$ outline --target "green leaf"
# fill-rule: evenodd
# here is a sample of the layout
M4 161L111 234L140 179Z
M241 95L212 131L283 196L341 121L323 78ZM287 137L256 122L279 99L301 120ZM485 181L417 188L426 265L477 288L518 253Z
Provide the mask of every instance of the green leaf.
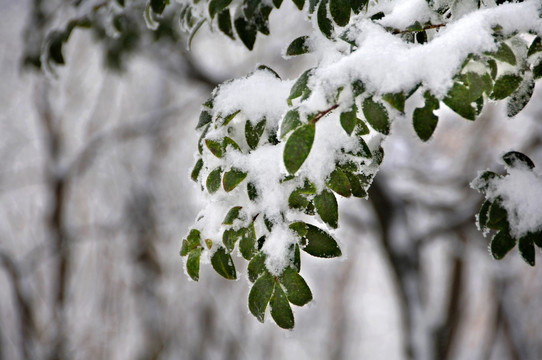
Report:
M286 291L286 294L289 301L291 303L298 306L303 306L312 300L312 294L310 289L305 281L298 273L295 269L291 268L286 268L283 273L280 277L280 282Z
M197 282L199 279L199 273L200 257L202 249L198 248L193 250L189 253L186 265L188 274L193 280Z
M293 191L292 192L288 199L288 205L290 209L294 209L298 210L303 211L309 206L309 201L307 197L297 189Z
M491 242L490 247L491 253L496 260L502 259L510 250L514 248L515 244L515 241L506 230L501 230L494 236Z
M289 96L287 100L289 105L292 106L292 100L301 96L301 100L308 98L311 92L307 85L312 71L314 69L308 69L299 77L292 87Z
M293 253L293 257L291 267L292 268L299 273L301 266L300 249L298 244L294 244Z
M361 80L355 80L355 81L351 83L353 96L356 97L357 97L363 93L365 92L365 86Z
M317 13L317 23L320 30L326 37L331 38L333 30L333 26L330 20L327 16L327 6L328 0L321 0Z
M508 152L502 156L504 162L511 167L516 167L519 165L528 167L529 169L533 169L535 166L534 162L526 155L522 153L515 151L511 151L509 152Z
M251 260L256 253L256 236L253 222L248 228L244 229L241 239L239 243L239 249L243 257L247 260Z
M205 139L205 144L212 154L219 158L222 158L224 154L224 148L222 143L214 140L207 139L206 141Z
M529 241L533 242L537 247L542 248L542 231L537 231L539 232L529 232L525 235L523 236L529 239Z
M523 79L520 76L512 74L507 74L500 77L496 79L494 86L493 91L490 97L494 100L499 100L504 99L514 93L521 83Z
M218 14L217 21L219 30L233 40L235 40L235 38L233 30L231 17L229 9L225 9Z
M212 121L212 117L211 113L206 110L203 110L200 114L199 120L197 125L196 128L197 129L198 129L208 124Z
M236 272L234 264L232 259L230 255L224 247L219 247L216 251L211 258L211 263L216 272L220 275L227 279L232 280L236 279Z
M478 223L480 230L485 231L487 228L487 223L489 215L489 210L491 205L491 201L487 200L483 203L483 204L478 215Z
M191 173L191 179L196 182L197 182L199 175L204 163L202 159L200 158L199 158L194 167Z
M247 190L248 196L251 201L255 201L258 197L258 191L256 187L253 183L248 183L247 186Z
M275 286L275 281L272 275L268 273L257 279L250 291L249 296L249 310L260 322L264 322L265 311L273 293Z
M338 194L345 197L350 197L352 193L351 188L350 182L348 178L342 170L337 167L329 176L327 184L329 188Z
M381 97L387 102L394 108L404 114L404 110L406 98L404 92L399 92L401 93L391 93L385 94Z
M297 109L292 109L294 110L289 110L285 115L283 120L281 124L280 135L281 139L291 131L295 130L296 129L300 126L302 125L300 118L299 113Z
M363 103L362 109L365 117L373 129L385 135L389 134L390 127L390 123L389 119L388 114L385 108L381 103L373 101L373 98L366 98Z
M212 19L217 14L226 8L231 4L232 0L211 0L209 3L209 13Z
M292 0L293 2L299 10L302 10L304 6L305 0Z
M367 193L363 187L359 178L356 174L353 173L348 171L344 171L344 172L348 179L350 183L352 194L355 197L361 198L365 198L367 197Z
M508 63L511 65L515 66L517 62L516 63L516 58L513 51L511 49L506 43L502 42L501 42L497 51L496 52L488 53L487 54L500 61Z
M222 241L225 246L229 252L233 251L235 244L243 234L244 230L244 229L237 231L233 229L228 229L223 232L223 234Z
M287 298L282 288L279 284L275 284L273 295L271 298L270 303L271 311L271 315L274 320L279 327L286 329L292 329L294 326L294 319L292 311Z
M289 225L289 228L292 230L301 238L305 237L307 233L308 229L307 224L303 222L299 221L300 222L295 222Z
M508 229L507 211L503 208L501 204L501 199L497 198L490 207L489 212L489 217L487 223L487 227L494 230L504 230Z
M64 65L65 61L62 53L62 49L65 39L65 34L59 32L53 34L50 41L49 46L49 58L53 60L56 64L60 65Z
M467 72L466 77L469 89L469 96L472 101L474 101L481 97L486 87L486 84L480 75L474 72Z
M228 146L234 147L233 148L234 150L241 151L240 146L232 139L230 137L226 136L223 141L222 144L222 148L223 150L227 150Z
M525 76L522 83L517 89L510 97L506 105L506 114L509 117L513 117L517 115L526 106L533 95L534 89L534 81L532 76Z
M535 266L535 248L533 242L533 240L528 236L524 236L519 239L518 245L518 249L521 255L525 262L531 266Z
M538 59L538 61L534 65L532 69L532 73L535 80L542 78L542 57Z
M537 36L532 42L528 50L527 56L529 57L537 53L542 51L542 40L540 36Z
M431 94L427 91L424 95L425 99L425 106L422 108L416 108L413 113L413 123L414 129L416 133L422 141L427 141L431 137L435 130L438 122L438 118L433 111L439 108L439 101Z
M443 100L445 104L459 115L469 120L475 120L476 116L476 109L472 105L471 93L468 87L462 84L455 82L451 89L449 91L447 95Z
M305 237L306 242L302 248L304 251L313 256L323 258L327 258L338 257L342 255L342 253L336 241L327 233L317 227L307 223L307 233Z
M259 65L256 70L263 71L267 72L271 74L277 78L277 79L281 79L281 78L277 72L268 66L264 65Z
M202 154L203 152L203 147L204 139L210 127L210 124L206 125L202 132L198 141L198 150L199 154Z
M337 25L341 26L345 26L348 24L350 17L350 0L329 0L329 7L330 13L333 19Z
M249 263L248 266L247 271L249 280L252 282L256 281L260 276L262 274L267 271L266 270L265 261L266 257L264 253L262 252L258 252L252 259Z
M242 208L242 206L235 206L230 209L224 219L222 224L227 225L232 225L234 221L235 220L239 218L240 211Z
M365 122L359 119L358 120L356 126L355 132L357 136L361 136L366 135L370 133L370 131L368 127L365 123Z
M358 121L357 116L357 108L355 104L356 103L354 103L350 111L341 113L340 117L340 121L341 125L348 135L351 135Z
M248 23L243 17L239 17L235 19L234 24L237 33L238 33L239 37L243 43L247 48L247 49L252 50L256 39L257 29L252 23Z
M222 169L220 168L216 168L209 174L206 181L206 185L208 192L212 194L213 193L217 191L220 187L221 181L221 175Z
M496 61L492 59L488 59L490 60L487 60L488 67L490 68L490 75L493 80L496 78L498 71L498 69Z
M275 8L279 9L281 5L283 0L273 0L273 4L275 7Z
M354 13L357 14L365 7L367 6L368 2L368 0L350 0L351 7Z
M258 145L260 139L265 129L266 119L263 119L254 126L252 125L251 121L247 120L245 124L245 136L247 143L250 148L254 150Z
M150 4L152 9L155 14L162 14L166 6L166 0L150 0Z
M228 115L223 119L222 126L226 126L227 125L234 119L236 115L240 113L240 110L238 110Z
M335 196L332 192L328 190L324 190L319 194L315 196L314 200L314 204L317 212L321 219L327 224L333 228L337 228L338 224L338 207L337 202Z
M295 174L304 162L311 150L315 134L315 125L309 123L297 128L288 139L284 148L283 160L287 171L291 174Z
M201 236L200 231L199 231L195 229L191 229L187 237L187 239L183 240L182 247L180 253L181 256L186 256L189 252L193 250L197 247L200 246Z
M289 56L294 56L301 55L305 54L309 52L309 48L307 44L308 36L301 36L292 41L288 47L286 51L286 55Z
M223 187L226 192L229 192L236 188L246 177L247 175L248 174L238 169L233 168L225 173L223 179Z

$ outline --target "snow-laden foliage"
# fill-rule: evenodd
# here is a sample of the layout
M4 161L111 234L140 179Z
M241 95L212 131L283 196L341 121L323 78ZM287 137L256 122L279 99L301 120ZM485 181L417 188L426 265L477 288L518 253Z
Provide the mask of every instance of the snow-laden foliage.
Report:
M192 176L207 196L207 203L182 243L181 255L185 258L187 274L198 281L200 263L210 263L219 274L228 279L237 279L234 255L239 254L248 261L248 278L254 284L249 295L249 310L262 322L268 307L275 322L283 328L293 328L294 320L290 304L301 306L312 300L311 291L300 274L301 252L320 257L337 257L342 253L332 231L338 226L337 196L364 198L384 156L381 143L392 131L394 121L410 121L421 141L429 140L437 128L439 119L436 110L445 105L467 120L474 121L489 101L505 101L508 115L512 118L525 107L533 92L536 79L542 77L542 6L539 0L505 2L501 0L293 0L301 16L310 19L314 31L295 40L285 48L285 57L313 53L318 66L305 70L295 81L283 80L270 68L262 66L248 76L219 85L203 107L197 128L199 132L198 153ZM148 27L159 32L166 20L179 19L181 29L190 33L188 44L198 30L205 24L252 49L259 34L269 35L268 16L283 1L181 0L170 4L169 0L118 1L95 4L89 13L68 23L65 30L50 35L44 56L45 64L63 64L62 48L74 27L91 26L104 28L103 37L122 38L135 31L125 15L135 11L144 16ZM534 264L534 243L540 245L542 216L535 200L540 192L540 181L526 157L514 152L504 156L510 174L504 178L484 172L473 184L488 197L478 218L480 228L498 230L491 243L491 251L498 260L519 241L520 252L529 264ZM131 44L129 37L120 44Z

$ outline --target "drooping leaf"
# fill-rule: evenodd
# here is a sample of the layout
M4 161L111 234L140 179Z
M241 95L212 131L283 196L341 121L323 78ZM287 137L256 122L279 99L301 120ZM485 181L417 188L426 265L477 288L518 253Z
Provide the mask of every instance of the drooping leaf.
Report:
M532 73L535 80L542 78L542 57L537 60L532 69Z
M363 8L367 6L368 2L368 0L350 0L351 6L352 9L355 14L358 14Z
M295 269L291 268L286 268L283 273L280 277L280 282L286 291L286 295L289 301L293 304L299 306L303 306L312 300L312 294L310 289L305 281L298 273Z
M238 169L233 168L225 173L223 179L223 187L226 192L229 192L236 188L246 177L247 173Z
M507 230L501 230L494 236L491 242L490 247L491 252L494 258L498 260L502 259L510 250L514 248L515 244L515 239L511 237Z
M490 97L494 100L501 100L506 98L516 91L523 79L519 76L514 74L507 74L501 76L497 78L494 84L493 91Z
M258 252L252 259L249 263L248 266L247 271L249 280L252 282L256 281L260 276L262 274L266 271L265 262L266 257L264 253L262 252Z
M231 17L229 9L225 9L218 14L217 21L219 30L233 40L235 40L235 36L233 30Z
M340 195L346 197L350 197L352 193L351 188L350 182L348 178L342 170L337 167L329 176L327 183L328 187L335 192Z
M292 0L296 6L299 10L302 10L304 6L305 0Z
M273 319L279 327L286 329L292 329L294 326L294 318L293 313L290 306L287 298L280 284L275 284L274 291L270 301L271 315Z
M222 242L230 253L234 248L236 243L242 235L243 234L243 230L239 231L232 229L228 229L223 232Z
M182 243L182 247L180 253L181 256L186 256L189 252L193 250L197 247L200 246L201 238L201 234L199 230L193 229L191 229L187 237Z
M433 95L428 92L424 93L425 101L425 106L422 108L416 108L413 113L413 123L414 129L416 133L422 141L427 141L431 137L435 130L438 122L438 118L433 111L439 108L439 102Z
M257 29L252 23L248 23L242 16L234 19L234 24L236 31L244 45L250 50L252 50L256 39Z
M348 171L344 171L344 172L348 179L350 183L352 195L355 197L361 198L365 198L367 197L367 193L363 187L359 178L356 174L353 173Z
M227 225L232 225L234 221L234 220L238 219L240 214L240 210L242 209L242 206L234 206L229 210L224 219L222 224Z
M317 15L317 23L320 30L326 37L331 38L333 30L333 26L330 19L328 18L327 13L327 6L328 0L321 0L318 8Z
M216 168L209 174L206 181L206 185L208 192L212 194L213 193L217 191L220 187L221 183L221 175L222 169L220 168Z
M475 120L476 116L476 109L472 105L472 101L470 91L468 87L462 84L455 82L453 86L449 91L447 95L442 101L451 109L459 115L466 119L471 120Z
M329 10L332 17L336 24L340 26L345 26L348 24L350 17L350 8L351 10L350 0L329 0Z
M191 179L196 182L197 182L199 175L204 163L202 159L200 158L199 158L194 167L191 173Z
M199 120L197 125L196 128L197 129L198 129L204 126L212 121L212 115L207 110L203 110L200 114Z
M289 56L294 56L306 54L309 50L309 45L308 47L307 42L309 38L308 36L301 36L292 41L288 47L286 51L286 55Z
M531 238L527 236L526 236L519 238L518 245L518 249L522 258L523 258L525 262L531 266L535 266L535 248L533 242Z
M209 3L209 13L212 19L216 14L217 14L221 12L231 4L232 0L211 0Z
M295 174L304 162L311 150L315 134L315 125L310 123L301 126L292 133L285 144L283 158L284 163L287 170L290 174Z
M311 73L313 69L308 69L298 78L292 87L289 96L287 100L289 105L293 105L291 100L301 97L301 101L309 96L311 91L308 87L308 81L310 77Z
M354 103L350 111L341 113L340 117L340 121L341 125L348 135L351 135L358 121L357 116L357 108L355 104L356 103Z
M166 5L166 0L150 0L150 4L153 12L156 14L162 14L165 9Z
M197 282L199 279L199 273L200 257L202 249L200 248L196 248L189 253L186 265L188 274L193 280Z
M266 121L266 118L257 123L254 127L250 121L246 121L245 126L245 138L249 147L254 150L257 147L261 137L265 129Z
M326 232L311 224L307 224L307 233L305 237L306 242L302 248L306 252L313 256L317 257L326 258L338 257L342 255L342 253L337 243L333 237Z
M371 98L366 98L363 103L362 109L365 117L373 129L385 135L389 134L390 127L390 123L389 119L388 114L384 106L380 103L375 101Z
M296 129L300 126L302 125L300 118L299 113L297 109L293 109L288 111L285 115L283 120L282 121L280 131L280 135L281 139L291 131L295 130Z
M485 231L487 228L487 223L489 216L489 210L491 205L491 201L487 200L483 203L477 218L478 222L478 227L479 225L480 230Z
M335 196L331 191L327 190L323 190L321 193L316 195L314 199L314 203L317 212L321 219L327 224L333 228L337 228L338 224L338 207L337 202Z
M519 112L523 110L530 100L534 91L535 85L534 80L532 76L525 76L523 82L519 86L516 91L512 94L508 100L507 105L507 116L512 117L516 116Z
M211 257L211 263L216 272L220 275L229 280L233 280L236 279L236 272L234 264L230 254L226 250L224 247L220 247Z
M256 253L256 236L254 227L254 223L253 223L245 229L242 234L241 239L239 243L239 249L243 257L247 260L251 260Z
M487 227L494 230L507 230L508 228L507 211L502 207L501 203L502 201L498 198L490 205L489 213L489 217L487 223Z
M405 103L406 99L405 95L402 91L398 93L391 93L385 94L381 97L387 102L394 108L402 113L404 112Z
M273 293L275 286L275 282L273 276L267 273L257 279L250 291L249 296L249 310L260 322L264 322L265 311Z

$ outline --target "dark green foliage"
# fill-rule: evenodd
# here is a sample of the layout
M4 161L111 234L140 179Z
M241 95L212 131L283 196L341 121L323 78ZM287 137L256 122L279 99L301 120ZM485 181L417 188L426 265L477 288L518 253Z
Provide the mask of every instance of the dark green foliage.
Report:
M317 15L317 23L320 30L326 37L331 38L333 30L333 26L330 19L328 18L327 13L327 6L328 0L321 0L321 1L318 8Z
M406 99L405 94L402 92L398 93L393 93L385 94L381 97L387 102L394 108L402 113L404 112L405 103Z
M247 271L249 280L252 282L256 281L260 275L264 273L266 271L265 262L265 255L263 252L259 252L252 258L248 265Z
M216 14L217 14L221 12L231 4L232 0L211 0L209 3L209 13L212 19Z
M273 295L270 300L271 314L273 319L279 327L286 329L292 329L294 326L294 319L292 311L285 293L280 284L276 284L274 290Z
M510 235L507 231L501 230L494 236L491 242L490 247L491 253L496 260L500 260L511 250L512 250L515 245L516 241Z
M256 26L250 23L243 17L239 17L235 19L234 24L237 33L240 39L247 48L247 49L252 50L256 39L257 30Z
M304 162L311 150L315 134L315 124L305 124L300 127L292 133L292 134L288 139L284 148L284 153L283 158L286 169L291 174L295 174Z
M241 229L242 233L241 238L239 242L239 249L243 257L247 260L251 260L256 253L256 236L254 226L254 222L247 228Z
M155 14L162 14L165 9L167 1L168 0L150 0L150 5L152 9Z
M290 94L287 100L289 105L293 105L292 104L291 100L301 97L301 100L307 99L311 92L307 85L312 71L312 69L308 69L300 76L296 82L292 87Z
M229 9L225 9L219 13L217 19L218 27L222 32L233 40L235 40L235 36L233 30L231 17Z
M510 47L505 43L501 42L497 51L492 53L488 53L488 56L489 55L500 61L508 63L511 65L515 66L517 62L516 63L516 58L514 53Z
M430 139L436 128L438 121L438 117L434 114L434 110L437 110L439 107L439 101L432 95L428 92L425 92L424 96L425 100L425 106L422 108L416 108L413 113L413 126L416 133L422 141L426 141Z
M350 197L352 193L350 182L348 178L344 172L339 168L337 168L330 174L327 183L328 187L336 193L345 197Z
M338 224L338 207L337 202L335 196L330 190L325 190L318 194L314 197L314 204L317 212L321 219L332 228L337 228Z
M527 156L525 154L515 151L510 151L505 154L502 157L505 163L511 167L524 166L528 167L529 169L533 169L535 166L534 162Z
M490 97L494 100L501 100L506 98L516 91L523 79L519 76L514 74L506 74L496 79L493 89L493 91Z
M350 17L350 8L351 10L350 0L329 0L329 10L332 17L336 24L340 26L345 26L348 24Z
M302 10L304 6L305 0L292 0L296 6L299 10Z
M201 238L200 231L196 230L197 229L192 229L186 239L184 239L182 243L182 247L180 253L181 256L185 256L190 252L200 246L201 240Z
M249 147L254 150L257 147L261 137L265 129L266 121L267 120L263 119L254 126L252 124L250 121L246 121L245 126L245 138Z
M273 293L275 286L275 281L272 275L267 273L257 279L252 288L249 294L249 298L248 302L250 311L260 322L264 322L265 311Z
M326 232L322 230L317 227L310 224L306 224L307 228L307 232L303 239L302 244L302 249L306 252L313 256L317 257L326 258L338 257L342 255L342 253L337 243L333 237Z
M300 120L299 113L296 109L292 109L294 110L289 110L285 115L283 120L282 121L280 132L280 137L283 138L291 131L292 131L298 128L302 124Z
M198 180L199 174L203 166L203 160L200 158L199 158L194 167L191 173L191 178L192 180L197 182Z
M188 275L195 281L199 281L199 273L200 257L202 249L200 248L196 248L189 253L186 266Z
M215 168L208 176L206 182L206 186L209 193L213 193L217 191L220 187L221 183L221 177L222 169L220 168Z
M234 220L236 220L238 217L239 219L240 211L243 208L240 206L236 206L234 207L233 207L229 210L224 219L223 222L224 225L232 225Z
M309 48L307 44L308 36L301 36L292 41L288 47L286 51L286 55L291 56L301 55L305 54L309 52Z
M519 239L518 244L518 249L522 258L523 258L526 263L532 266L536 265L535 264L535 249L533 241L529 236L524 236Z
M234 189L246 178L247 174L247 173L238 169L230 169L232 170L228 171L224 174L223 181L223 187L226 192L232 191Z
M286 268L283 273L280 277L280 282L286 291L287 299L293 304L299 306L303 306L312 300L312 294L309 287L305 281L298 273L295 269L291 268Z
M530 76L528 77L526 76L515 92L511 95L507 102L507 113L508 117L513 117L519 113L526 106L530 100L534 91L535 85L534 79Z
M355 128L358 122L357 115L357 108L355 104L354 104L351 109L350 111L341 113L340 117L340 121L343 128L347 133L349 135L351 135Z
M390 128L390 122L389 117L387 111L384 106L380 103L375 101L371 98L366 98L363 103L363 113L367 121L371 126L375 130L385 135L389 134Z
M230 254L223 247L219 247L216 251L211 258L211 262L212 266L218 274L229 280L233 280L236 279L236 272L234 264Z

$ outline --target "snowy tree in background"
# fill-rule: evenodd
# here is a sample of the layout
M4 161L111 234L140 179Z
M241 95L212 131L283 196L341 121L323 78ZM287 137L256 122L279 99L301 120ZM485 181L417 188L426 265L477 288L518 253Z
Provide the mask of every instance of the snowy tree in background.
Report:
M437 129L440 107L446 106L467 120L475 121L488 101L505 101L508 117L514 117L527 105L535 87L535 80L542 77L542 10L540 1L416 0L377 1L355 0L294 0L300 16L310 20L314 31L294 40L285 50L286 57L312 53L318 65L305 71L294 81L282 79L274 70L264 65L245 77L226 82L216 88L203 106L197 127L200 137L196 162L191 175L207 195L207 203L182 243L181 254L185 259L187 273L194 281L199 279L200 263L210 263L217 273L228 279L238 278L233 255L239 253L248 263L248 279L254 283L249 295L249 310L259 320L263 322L267 307L278 326L289 329L295 327L291 305L302 306L312 300L312 293L301 274L301 252L324 258L341 257L341 250L333 234L338 225L338 196L366 198L372 182L384 158L382 144L391 133L395 122L410 121L421 142L429 140ZM169 3L165 0L119 1L94 4L68 22L63 30L48 34L43 53L28 57L27 62L54 72L55 65L64 63L62 48L76 27L91 27L106 42L108 64L121 69L123 55L137 48L138 29L126 14L144 16L148 27L158 36L167 36L167 30L180 18L180 27L190 33L188 47L201 26L208 26L252 49L260 34L269 35L268 17L283 1L219 0ZM504 176L488 171L482 172L471 185L487 197L477 218L478 225L485 234L494 230L489 248L496 259L501 259L516 245L527 263L534 266L536 246L542 247L542 181L532 161L522 153L511 151L502 156L509 175Z

